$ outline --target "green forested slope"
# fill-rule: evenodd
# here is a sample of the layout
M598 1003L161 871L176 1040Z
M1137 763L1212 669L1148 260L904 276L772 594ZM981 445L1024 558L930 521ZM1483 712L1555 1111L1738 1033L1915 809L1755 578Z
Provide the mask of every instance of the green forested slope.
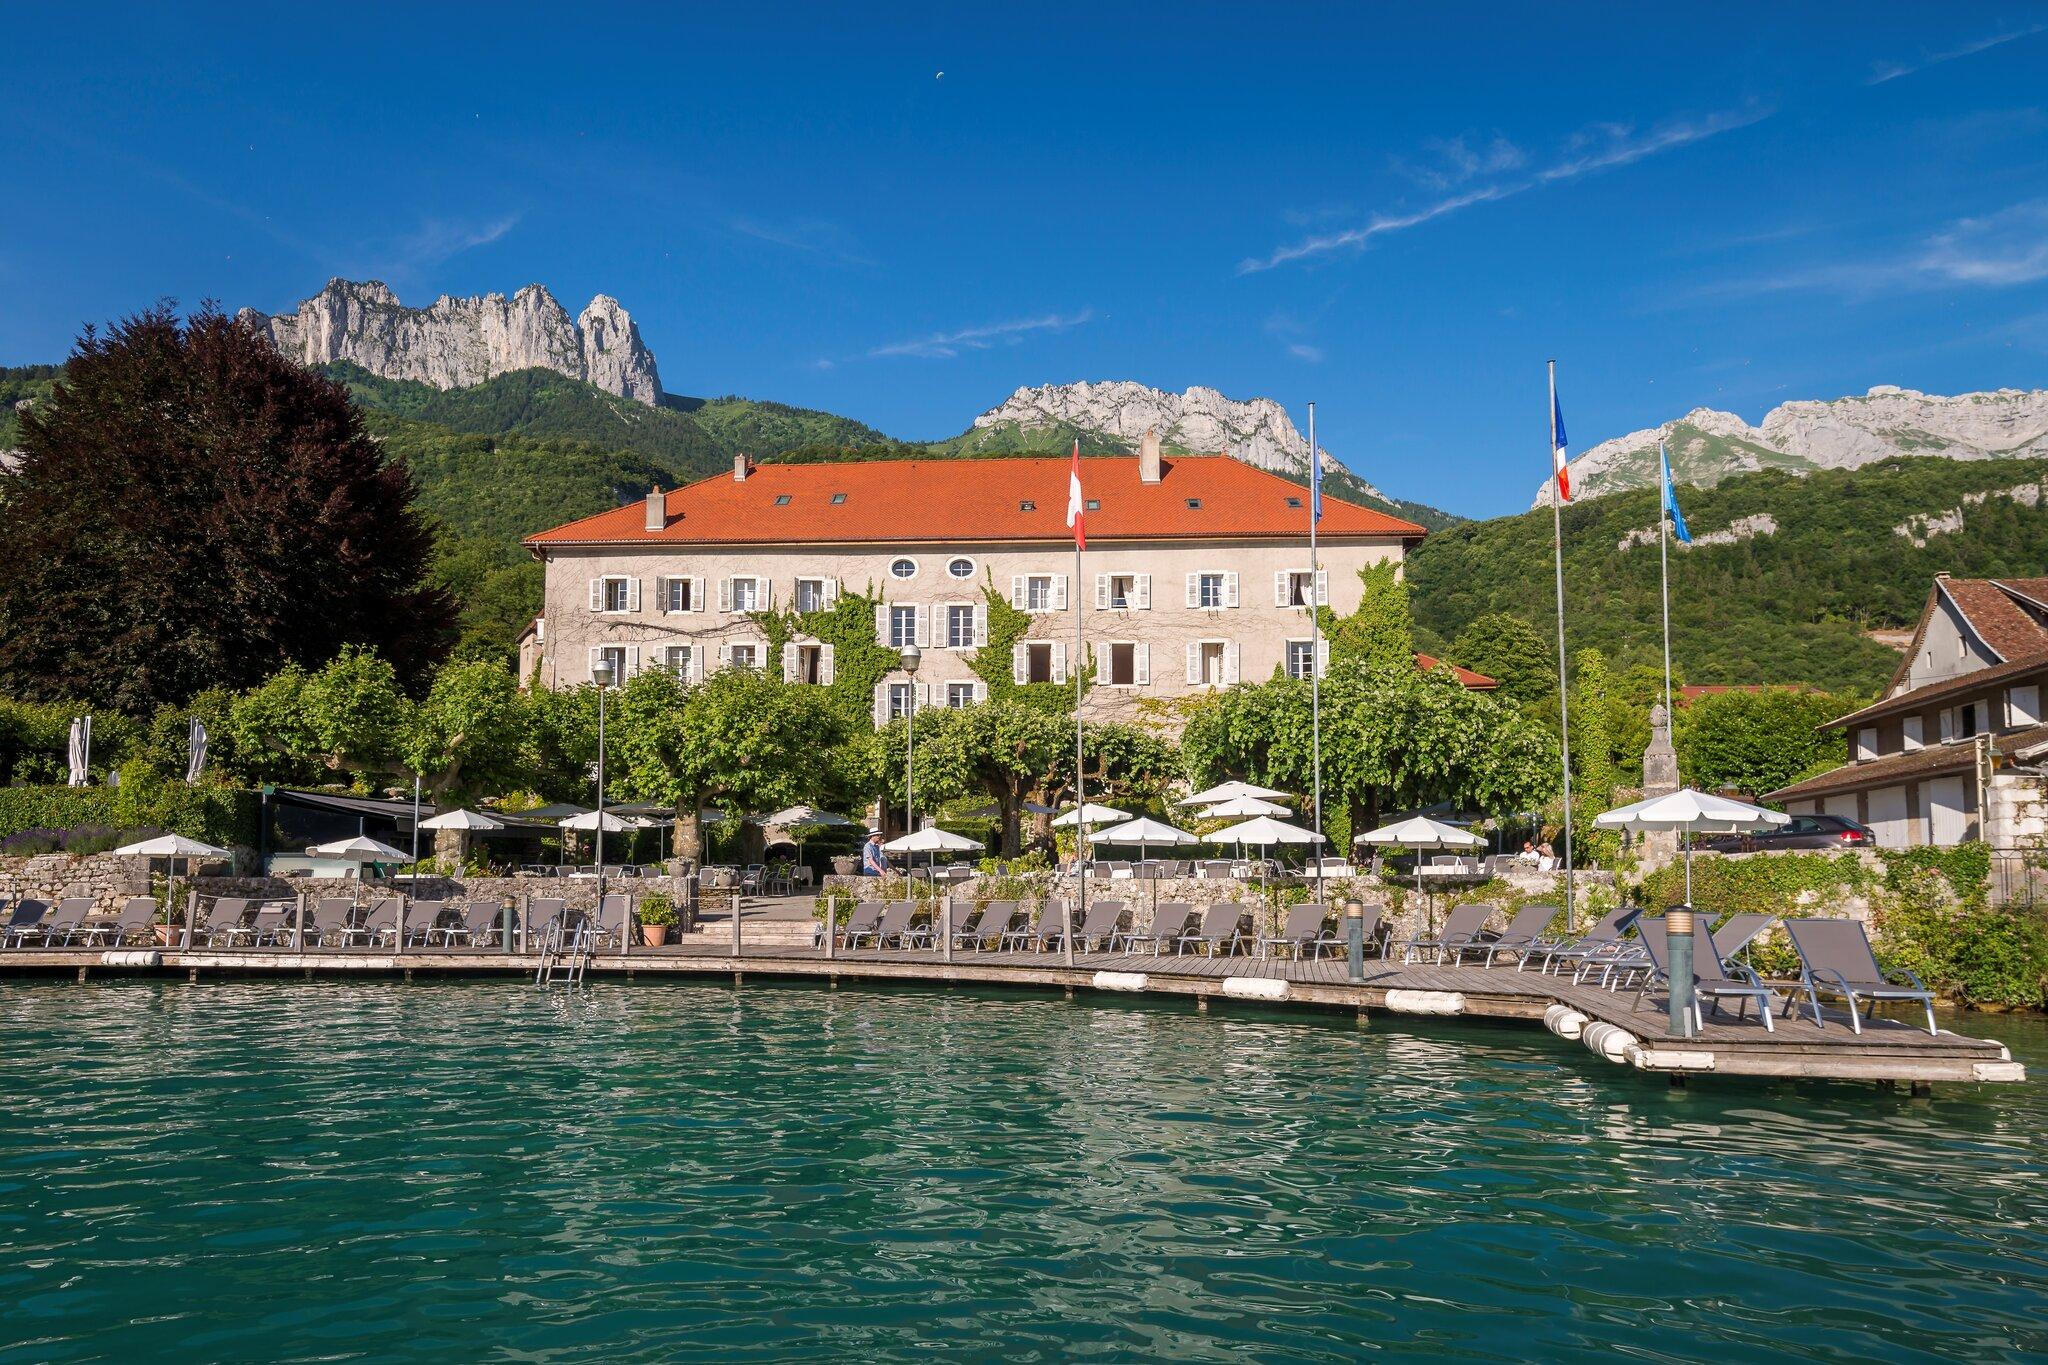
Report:
M1698 683L1807 683L1833 690L1870 690L1887 679L1899 655L1865 636L1868 629L1909 627L1917 618L1936 571L1965 576L2037 575L2048 570L2048 508L1994 495L1969 504L1966 498L2048 479L2048 460L1957 461L1940 458L1901 458L1850 471L1827 471L1800 478L1774 470L1739 476L1710 489L1681 489L1681 504L1691 529L1702 540L1744 518L1770 516L1778 529L1728 544L1674 545L1671 560L1673 656L1686 681ZM1568 627L1572 649L1597 646L1622 665L1655 660L1660 652L1655 490L1638 490L1571 505L1563 511ZM1497 609L1554 630L1551 515L1548 509L1435 531L1408 560L1418 623L1440 639L1451 640L1472 618ZM1962 529L1928 535L1915 517L1938 516L1962 510ZM1617 544L1637 529L1653 532L1648 542L1623 551ZM1903 524L1925 538L1921 547L1893 530Z
M34 365L15 367L0 367L0 450L12 449L18 442L17 403L38 401L47 397L61 366L53 365Z

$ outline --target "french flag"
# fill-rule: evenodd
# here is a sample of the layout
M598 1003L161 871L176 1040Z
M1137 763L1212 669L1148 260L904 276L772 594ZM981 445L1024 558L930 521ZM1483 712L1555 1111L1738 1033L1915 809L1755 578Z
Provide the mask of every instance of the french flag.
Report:
M1568 470L1567 439L1560 403L1553 387L1552 398L1553 402L1551 442L1553 447L1555 478L1560 502L1570 502L1571 494Z
M1073 532L1077 549L1085 550L1084 512L1084 499L1080 475L1078 440L1076 438L1073 447L1069 486L1069 497L1066 515L1066 524Z

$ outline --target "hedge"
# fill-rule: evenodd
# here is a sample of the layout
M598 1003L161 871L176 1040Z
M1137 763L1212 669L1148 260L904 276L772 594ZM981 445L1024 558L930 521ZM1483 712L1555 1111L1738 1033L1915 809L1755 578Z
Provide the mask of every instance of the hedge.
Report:
M77 788L61 785L26 785L0 788L0 838L28 829L62 830L90 824L127 830L148 828L176 833L225 847L256 845L259 820L259 800L256 792L220 786L192 786L155 780L142 770L125 770L121 787L98 786Z

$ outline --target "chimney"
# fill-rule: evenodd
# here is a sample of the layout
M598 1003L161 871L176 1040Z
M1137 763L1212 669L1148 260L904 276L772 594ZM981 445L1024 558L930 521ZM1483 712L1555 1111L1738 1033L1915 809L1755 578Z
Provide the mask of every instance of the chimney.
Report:
M1141 484L1156 484L1162 482L1162 465L1159 439L1156 427L1150 427L1144 435L1139 452L1139 471Z
M745 482L749 474L749 457L743 453L734 455L733 476L735 482Z
M659 486L655 486L646 496L644 506L644 529L649 533L659 532L666 528L666 496Z

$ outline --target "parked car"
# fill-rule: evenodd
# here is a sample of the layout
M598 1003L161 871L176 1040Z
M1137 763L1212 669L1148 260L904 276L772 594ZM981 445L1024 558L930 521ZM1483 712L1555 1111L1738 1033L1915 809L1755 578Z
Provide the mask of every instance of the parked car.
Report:
M1793 815L1787 825L1753 833L1714 836L1703 840L1696 847L1722 853L1778 850L1796 850L1866 848L1875 846L1874 836L1866 826L1851 818L1824 814Z

